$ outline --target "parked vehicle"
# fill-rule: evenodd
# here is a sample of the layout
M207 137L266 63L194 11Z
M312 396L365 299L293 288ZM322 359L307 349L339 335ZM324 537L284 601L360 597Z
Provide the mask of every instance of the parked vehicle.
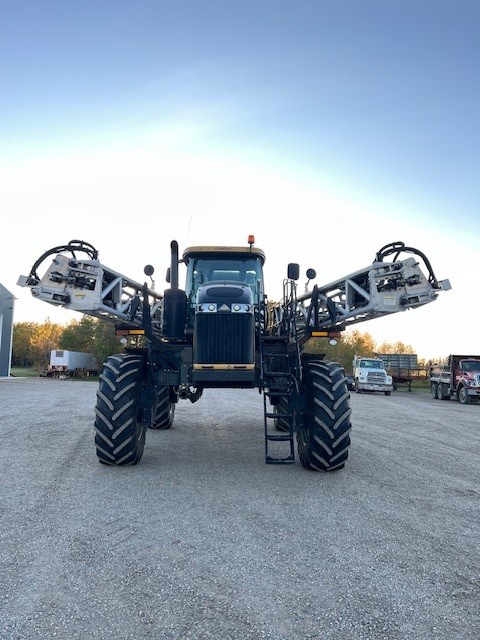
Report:
M76 240L45 252L34 264L28 276L20 276L18 285L29 287L34 298L113 322L124 343L124 352L109 356L103 365L97 395L95 427L96 454L101 463L122 466L140 462L148 429L169 429L173 423L176 404L184 399L196 403L207 388L256 388L263 396L266 464L286 464L295 462L294 436L301 465L310 470L329 471L343 468L349 454L351 422L350 395L342 366L325 360L323 354L310 354L305 347L311 338L323 338L333 343L341 331L352 324L422 306L437 299L440 291L450 289L449 280L437 281L426 255L398 241L382 247L368 266L328 284L297 293L300 265L288 263L281 301L268 302L264 286L265 251L255 247L253 235L244 246L187 246L180 260L177 241L170 242L170 263L165 280L171 285L162 294L100 263L97 250L91 244ZM54 255L52 263L42 277L37 274L38 267L49 255ZM179 287L180 265L186 275L184 290ZM305 271L308 282L317 276L314 268ZM155 270L148 264L143 271L150 279ZM414 253L416 257L398 258L402 253ZM429 273L421 271L420 259Z
M95 356L90 353L65 350L52 350L51 352L47 375L51 377L58 377L62 376L69 377L89 376L98 373L99 368Z
M378 358L360 357L355 356L353 362L353 369L354 387L356 392L360 393L364 391L377 392L382 392L386 395L391 395L393 388L393 380L391 376L387 374L383 360Z
M387 373L392 376L393 382L393 390L397 389L399 384L403 384L407 385L408 391L411 392L411 386L414 379L418 378L419 370L417 356L416 354L411 354L398 353L394 354L376 354L376 357L382 360L385 366Z
M449 400L454 397L463 404L468 404L473 401L480 401L480 355L469 356L465 355L458 355L450 354L445 364L439 364L431 365L429 375L432 396L437 399L444 400Z

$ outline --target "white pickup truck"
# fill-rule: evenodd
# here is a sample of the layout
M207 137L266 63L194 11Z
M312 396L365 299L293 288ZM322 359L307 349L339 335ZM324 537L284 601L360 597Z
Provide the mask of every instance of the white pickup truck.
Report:
M391 376L387 374L383 361L377 358L361 357L354 356L353 365L353 370L354 388L357 393L364 391L382 392L386 395L390 395L393 389L393 380Z

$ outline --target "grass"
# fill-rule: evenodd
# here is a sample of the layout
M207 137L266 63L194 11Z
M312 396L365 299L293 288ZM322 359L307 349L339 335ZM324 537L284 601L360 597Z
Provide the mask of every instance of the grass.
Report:
M10 372L11 376L18 377L39 377L39 371L37 368L19 367L12 367Z

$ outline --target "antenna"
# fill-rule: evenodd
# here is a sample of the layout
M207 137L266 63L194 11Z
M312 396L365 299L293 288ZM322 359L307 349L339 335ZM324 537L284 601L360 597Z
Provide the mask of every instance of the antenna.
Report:
M193 216L191 214L190 218L187 233L185 244L186 247L188 244L190 231L191 227L192 219Z

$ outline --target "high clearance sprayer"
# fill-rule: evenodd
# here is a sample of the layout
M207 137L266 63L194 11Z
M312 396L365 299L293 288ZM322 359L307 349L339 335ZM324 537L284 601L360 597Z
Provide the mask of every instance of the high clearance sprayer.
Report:
M381 248L370 265L324 286L315 285L304 293L296 292L301 267L295 263L289 264L283 284L283 299L277 303L269 302L265 293L263 273L265 253L254 245L254 236L249 236L246 246L192 246L185 249L180 259L177 241L172 241L166 279L170 286L162 294L100 263L97 250L87 242L74 240L45 252L34 264L28 276L20 276L18 285L30 288L32 295L40 300L114 323L124 343L124 352L109 356L102 367L96 399L95 442L98 461L110 465L132 465L141 461L148 429L169 429L173 423L176 404L181 400L198 401L206 388L257 388L263 396L266 464L285 464L295 462L295 438L300 462L307 469L325 471L342 469L349 455L351 423L350 396L344 371L339 364L325 360L323 355L305 353L308 340L321 337L332 342L350 325L424 305L436 300L440 291L450 289L449 280L438 281L425 254L398 241ZM54 259L42 277L37 274L38 267L52 254ZM186 266L186 280L183 290L179 285L179 264ZM306 271L307 284L317 276L313 268ZM143 271L150 280L155 270L148 264Z

